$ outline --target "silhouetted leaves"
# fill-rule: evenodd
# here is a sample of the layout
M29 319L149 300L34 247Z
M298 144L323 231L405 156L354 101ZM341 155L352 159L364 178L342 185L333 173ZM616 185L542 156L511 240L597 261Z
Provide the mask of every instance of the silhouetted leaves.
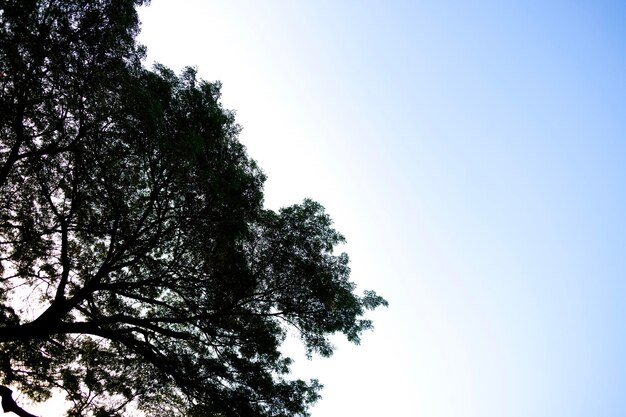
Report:
M361 318L365 311L387 303L371 291L358 298L349 279L348 256L332 252L343 240L320 205L310 200L275 212L263 208L263 174L238 140L239 128L232 113L220 106L220 84L199 80L194 69L186 69L179 77L161 65L149 71L141 66L142 50L134 41L137 31L136 0L78 1L13 1L2 1L0 22L0 255L3 276L0 289L0 346L2 383L16 386L35 400L44 400L53 388L63 388L73 405L68 415L120 416L130 402L152 415L265 416L307 415L307 406L318 398L319 383L287 380L290 361L277 350L290 326L299 332L309 354L332 355L328 335L340 331L355 343L371 323Z

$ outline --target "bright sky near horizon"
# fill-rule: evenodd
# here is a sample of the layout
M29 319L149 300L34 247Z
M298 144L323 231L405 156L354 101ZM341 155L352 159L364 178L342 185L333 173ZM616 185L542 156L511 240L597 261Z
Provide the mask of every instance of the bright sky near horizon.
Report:
M236 110L244 144L268 175L266 189L267 205L276 208L311 197L324 205L348 240L345 250L352 256L352 277L361 289L374 289L390 301L390 308L370 314L376 327L357 348L341 341L333 358L298 362L294 370L298 376L318 377L325 386L322 399L313 409L313 417L337 416L510 417L581 417L626 415L626 184L626 5L616 1L380 1L196 0L178 1L155 0L141 11L142 41L148 48L148 65L155 60L179 71L184 65L196 66L202 78L223 81L223 105Z

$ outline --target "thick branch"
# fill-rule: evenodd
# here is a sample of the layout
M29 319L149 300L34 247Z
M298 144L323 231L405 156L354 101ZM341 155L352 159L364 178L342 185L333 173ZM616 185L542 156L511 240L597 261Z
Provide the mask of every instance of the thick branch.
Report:
M8 413L12 412L21 417L38 417L29 413L18 405L12 397L12 390L5 386L0 386L1 405L3 409L4 413Z
M65 300L65 290L69 278L70 268L70 262L68 252L68 244L69 246L68 237L68 229L67 222L64 218L61 221L61 254L62 272L61 279L58 286L54 302L61 302Z
M162 320L155 320L136 318L120 314L97 321L93 322L84 322L64 323L55 328L59 333L72 334L72 333L89 334L100 336L103 329L102 325L119 324L126 324L136 326L131 328L121 328L114 330L108 330L108 337L114 340L119 339L114 336L130 331L148 330L170 337L185 340L191 338L190 334L186 332L173 330L161 327L157 324Z

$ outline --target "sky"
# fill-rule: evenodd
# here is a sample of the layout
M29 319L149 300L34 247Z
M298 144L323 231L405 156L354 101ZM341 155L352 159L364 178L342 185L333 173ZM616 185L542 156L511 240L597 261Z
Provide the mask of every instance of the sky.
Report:
M626 219L626 32L626 6L616 1L452 1L348 0L334 1L155 0L141 10L142 30L140 41L148 47L147 66L156 61L177 70L194 65L204 80L221 80L224 107L235 110L243 129L240 139L267 174L266 205L275 209L310 197L323 204L348 242L343 248L351 256L352 278L360 289L374 289L390 302L390 307L368 314L376 326L356 347L337 337L334 357L296 360L295 377L318 377L325 386L322 400L312 408L313 417L352 415L363 417L387 415L431 417L581 417L626 415ZM297 357L299 348L291 343L286 349Z

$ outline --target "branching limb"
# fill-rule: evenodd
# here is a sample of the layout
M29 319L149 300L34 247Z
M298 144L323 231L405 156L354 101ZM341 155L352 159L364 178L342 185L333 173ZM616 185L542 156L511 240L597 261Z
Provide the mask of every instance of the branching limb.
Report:
M11 389L5 386L0 386L1 405L3 409L4 413L8 413L12 412L21 417L38 417L32 414L31 414L19 406L17 404L13 398Z

